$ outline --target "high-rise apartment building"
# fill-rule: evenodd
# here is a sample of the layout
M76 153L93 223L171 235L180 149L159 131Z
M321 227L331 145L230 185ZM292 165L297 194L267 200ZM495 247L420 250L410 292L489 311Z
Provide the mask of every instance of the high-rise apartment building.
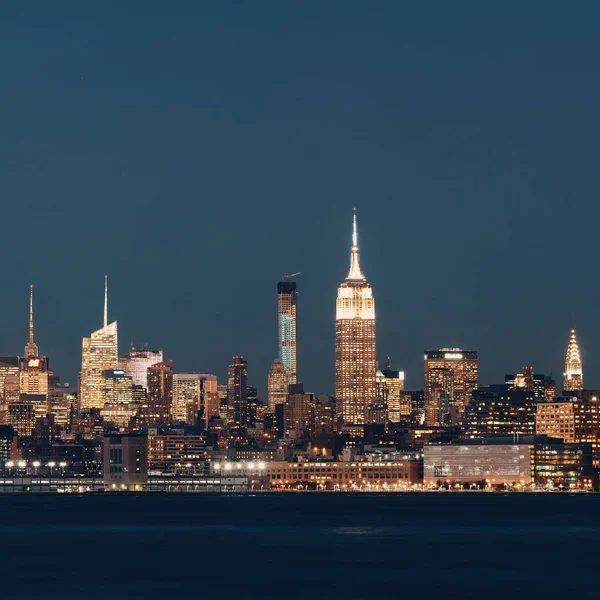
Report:
M278 292L278 338L279 358L283 365L286 371L289 385L296 383L297 377L297 322L296 318L297 302L297 294L296 283L285 277L283 281L278 282L277 290Z
M463 419L466 406L470 399L472 391L478 387L478 357L476 351L466 351L456 348L442 348L444 349L426 351L424 359L424 380L425 402L427 406L428 398L432 398L436 390L442 389L448 396L450 409L453 414L452 419L459 422Z
M354 213L352 242L349 273L338 289L338 295L336 303L335 350L335 387L338 415L345 424L364 425L368 408L376 394L376 335L375 308L372 290L360 268L356 221L356 213Z
M284 423L286 435L297 439L305 435L311 435L314 428L314 411L315 399L314 394L305 393L302 382L290 385L289 392L284 408Z
M130 348L128 356L119 357L118 362L118 368L123 370L127 376L131 377L133 385L141 386L148 389L147 376L147 372L148 368L157 363L163 362L163 350L151 350L146 348L138 350L132 345Z
M202 398L202 374L173 374L173 400L171 412L171 421L175 423L184 423L192 425L197 425L198 415L203 405Z
M197 425L203 427L208 427L209 420L213 417L218 417L220 413L220 396L218 390L218 383L217 376L213 374L204 373L200 374L201 380L201 391L199 415Z
M148 395L146 404L140 411L140 420L143 425L148 426L155 426L169 423L171 411L173 394L173 360L158 363L148 368Z
M102 409L104 405L104 380L103 371L117 369L118 361L117 321L108 324L108 310L107 277L105 276L104 313L104 324L102 328L92 333L91 336L82 340L82 365L80 379L80 409L84 410L92 408Z
M247 363L242 356L234 356L233 361L228 370L227 402L228 410L228 418L230 426L239 427L245 427L248 423L248 402Z
M581 390L583 389L583 376L581 355L574 328L573 330L572 328L566 355L563 388L564 392L571 392Z
M275 359L270 368L268 378L268 405L270 412L274 413L276 404L284 404L286 399L288 388L288 378L286 370L283 364L279 359Z

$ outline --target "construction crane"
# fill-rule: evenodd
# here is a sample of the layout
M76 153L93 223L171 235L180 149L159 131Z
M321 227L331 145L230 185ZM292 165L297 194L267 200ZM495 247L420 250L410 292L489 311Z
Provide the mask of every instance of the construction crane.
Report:
M303 273L301 272L297 272L292 274L284 273L283 278L283 280L289 280L289 279L299 275Z

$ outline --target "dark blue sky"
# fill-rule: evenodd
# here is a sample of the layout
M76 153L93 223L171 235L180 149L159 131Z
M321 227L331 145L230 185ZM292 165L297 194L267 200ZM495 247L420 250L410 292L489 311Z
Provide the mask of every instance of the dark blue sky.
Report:
M64 379L73 381L79 369L81 337L101 326L103 272L110 273L110 318L118 319L122 353L131 341L164 349L179 371L213 371L223 378L233 353L247 356L250 380L265 394L267 368L276 354L276 282L285 271L304 271L299 278L299 373L309 390L324 394L333 390L334 307L337 287L348 269L352 206L357 206L363 269L373 286L376 301L379 358L406 370L409 387L421 387L423 349L456 345L479 350L482 382L493 382L529 363L539 372L561 374L572 313L582 346L586 387L600 386L600 329L597 260L600 75L599 4L520 3L217 2L72 3L40 1L0 8L0 148L2 287L0 298L0 355L21 352L27 338L27 285L36 284L37 342Z

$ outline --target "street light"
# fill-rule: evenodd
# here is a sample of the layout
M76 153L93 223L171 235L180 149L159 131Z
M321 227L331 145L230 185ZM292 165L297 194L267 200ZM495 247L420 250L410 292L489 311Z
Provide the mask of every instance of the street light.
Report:
M37 470L40 466L41 462L38 460L32 462L32 466L33 466L35 470L35 474L37 475Z

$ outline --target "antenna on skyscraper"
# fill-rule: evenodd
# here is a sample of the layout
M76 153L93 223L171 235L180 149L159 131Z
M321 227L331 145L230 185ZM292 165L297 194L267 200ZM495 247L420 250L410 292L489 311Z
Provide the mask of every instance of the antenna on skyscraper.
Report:
M105 285L104 304L104 327L107 327L108 321L108 301L107 280L107 275L106 273L104 277L105 281Z

